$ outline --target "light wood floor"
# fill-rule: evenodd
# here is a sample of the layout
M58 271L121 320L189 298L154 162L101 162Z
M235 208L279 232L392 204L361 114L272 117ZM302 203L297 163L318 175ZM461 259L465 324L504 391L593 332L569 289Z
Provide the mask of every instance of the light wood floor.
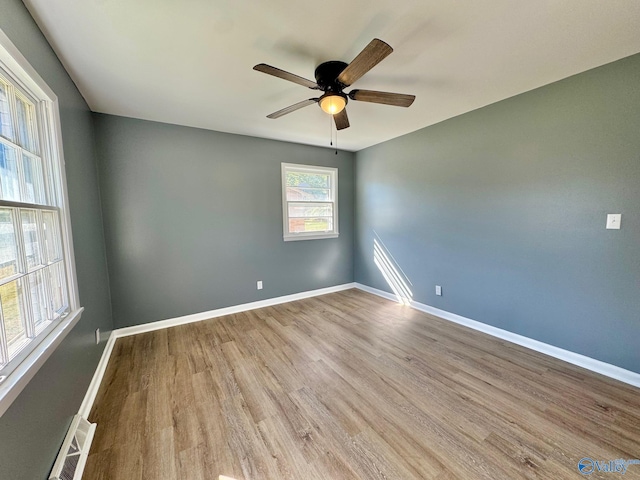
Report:
M577 472L577 462L584 457L603 460L640 458L640 390L357 290L342 292L117 340L90 419L98 424L84 478L118 480L154 479L214 480L221 474L237 480L264 479L489 479L640 478L640 465L631 465L624 478L618 473L595 473L586 478Z

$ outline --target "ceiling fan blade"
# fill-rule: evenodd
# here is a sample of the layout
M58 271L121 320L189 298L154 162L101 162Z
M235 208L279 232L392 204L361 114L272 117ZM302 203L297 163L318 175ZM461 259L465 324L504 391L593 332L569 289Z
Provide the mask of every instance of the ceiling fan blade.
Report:
M296 83L301 85L312 89L316 89L320 90L320 87L315 82L272 66L263 63L253 66L254 70L264 73Z
M366 90L356 90L351 91L348 95L350 99L354 100L395 106L408 107L416 100L414 95L403 94Z
M304 107L318 102L320 98L314 98L305 100L284 108L269 115L266 117L272 119L276 119L280 117L293 112Z
M375 37L337 77L338 82L345 86L350 86L390 54L394 50L387 44Z
M335 124L337 129L338 130L347 129L350 125L346 110L347 109L343 109L342 111L338 113L333 115Z

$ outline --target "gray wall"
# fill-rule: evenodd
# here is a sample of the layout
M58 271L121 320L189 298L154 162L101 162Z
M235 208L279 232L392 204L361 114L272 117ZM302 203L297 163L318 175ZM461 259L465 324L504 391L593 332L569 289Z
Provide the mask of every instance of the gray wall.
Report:
M373 241L376 233L413 285L414 300L638 372L640 370L640 106L640 54L518 96L356 153L356 281L390 291L373 262ZM623 213L621 231L605 229L606 213ZM443 286L443 297L435 296L435 284Z
M34 480L47 478L72 417L78 410L105 344L96 346L93 337L94 330L99 327L107 334L112 327L104 244L95 160L91 115L86 104L20 0L0 0L0 27L59 97L71 214L81 303L86 309L80 321L0 420L0 477L9 480Z
M114 321L116 327L130 326L353 281L353 153L341 152L336 156L332 150L94 113ZM336 239L284 242L282 237L281 162L334 166L339 168L339 208L340 236ZM264 281L264 290L256 290L256 280Z

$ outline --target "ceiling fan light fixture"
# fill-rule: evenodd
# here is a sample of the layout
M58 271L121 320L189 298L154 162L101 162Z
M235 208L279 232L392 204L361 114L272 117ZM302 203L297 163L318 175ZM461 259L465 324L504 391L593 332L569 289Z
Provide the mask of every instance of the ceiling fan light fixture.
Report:
M324 112L331 115L334 115L339 113L345 108L347 101L345 96L333 93L328 93L323 95L319 101L319 105Z

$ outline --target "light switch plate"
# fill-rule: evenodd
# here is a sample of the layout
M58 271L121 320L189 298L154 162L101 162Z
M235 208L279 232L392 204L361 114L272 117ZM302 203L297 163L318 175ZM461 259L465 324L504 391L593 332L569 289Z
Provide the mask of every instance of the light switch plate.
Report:
M606 229L620 229L621 227L621 214L608 214L607 216Z

